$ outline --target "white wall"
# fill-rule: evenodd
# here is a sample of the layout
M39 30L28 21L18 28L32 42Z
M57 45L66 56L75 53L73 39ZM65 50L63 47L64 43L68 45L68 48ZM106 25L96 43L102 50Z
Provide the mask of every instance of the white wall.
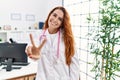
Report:
M18 30L28 29L29 26L33 26L34 24L39 22L40 21L45 21L46 17L47 17L48 13L53 7L57 6L62 5L62 0L0 0L0 26L3 27L5 25L10 25L12 27L12 31L16 26ZM26 20L27 19L29 20Z

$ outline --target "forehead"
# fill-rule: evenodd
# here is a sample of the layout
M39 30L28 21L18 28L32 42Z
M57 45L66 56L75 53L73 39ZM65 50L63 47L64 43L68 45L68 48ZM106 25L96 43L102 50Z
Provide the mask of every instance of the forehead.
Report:
M53 14L57 14L59 17L63 18L64 14L62 10L58 9L57 9L53 11Z

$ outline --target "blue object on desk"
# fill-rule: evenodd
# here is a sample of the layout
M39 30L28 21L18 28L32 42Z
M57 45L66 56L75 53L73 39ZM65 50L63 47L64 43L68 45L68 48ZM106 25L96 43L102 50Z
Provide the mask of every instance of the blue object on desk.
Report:
M44 22L39 22L39 29L42 29L43 28Z

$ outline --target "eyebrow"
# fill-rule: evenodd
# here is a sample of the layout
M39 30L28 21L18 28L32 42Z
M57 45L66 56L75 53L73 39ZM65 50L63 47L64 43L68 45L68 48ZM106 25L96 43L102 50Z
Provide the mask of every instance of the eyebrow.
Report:
M62 21L63 21L63 17L57 17ZM57 14L53 12L53 16L55 14L56 16Z

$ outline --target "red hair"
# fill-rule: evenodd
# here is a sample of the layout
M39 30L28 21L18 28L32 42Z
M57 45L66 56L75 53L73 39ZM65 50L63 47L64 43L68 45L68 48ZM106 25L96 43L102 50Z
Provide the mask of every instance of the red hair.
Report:
M47 29L49 27L48 24L48 20L51 14L57 9L61 10L64 14L63 21L61 27L60 27L63 31L63 38L65 46L65 52L66 64L69 65L70 65L71 61L71 59L73 56L75 52L75 51L74 47L75 49L74 44L74 37L72 31L72 29L70 21L70 17L68 13L64 7L58 6L60 7L55 7L49 14L47 20L45 22L43 29Z

